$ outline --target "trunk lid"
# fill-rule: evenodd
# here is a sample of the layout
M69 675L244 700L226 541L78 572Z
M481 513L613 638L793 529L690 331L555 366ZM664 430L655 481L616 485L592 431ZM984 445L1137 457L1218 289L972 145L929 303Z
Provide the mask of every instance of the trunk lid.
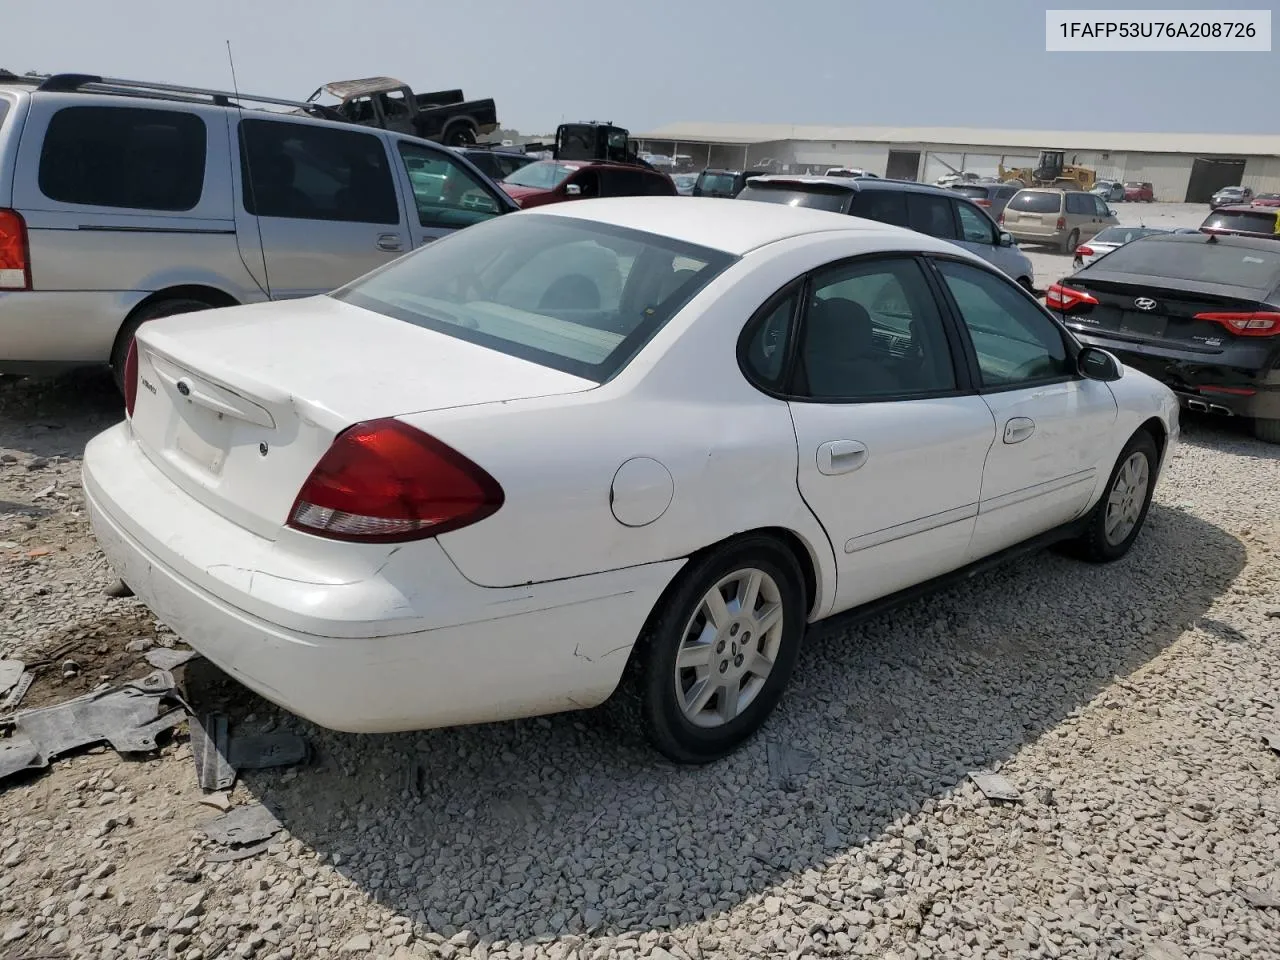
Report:
M1119 339L1174 345L1208 355L1222 353L1223 346L1236 336L1220 323L1195 319L1196 314L1208 312L1231 313L1264 309L1259 300L1237 287L1208 282L1163 280L1146 276L1082 273L1065 280L1064 285L1095 297L1099 303L1076 308L1065 315L1066 322L1086 332L1113 335ZM1154 301L1154 305L1145 309L1138 306L1138 301Z
M236 524L272 540L280 533L299 489L338 433L354 423L375 418L581 391L595 387L595 383L326 297L317 297L181 315L152 321L137 336L139 383L132 432L148 458L184 491Z

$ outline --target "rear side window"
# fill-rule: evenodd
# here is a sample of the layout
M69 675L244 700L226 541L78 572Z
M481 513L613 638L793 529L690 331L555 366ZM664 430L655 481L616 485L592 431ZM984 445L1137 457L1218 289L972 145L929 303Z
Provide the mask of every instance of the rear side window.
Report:
M865 190L856 194L850 211L852 215L904 227L908 226L908 219L905 193L900 191L886 190Z
M950 197L911 193L907 195L908 224L911 229L939 238L951 240L958 238L954 215Z
M203 190L207 136L204 120L191 113L128 107L74 106L61 109L51 118L42 147L38 175L39 190L48 198L61 203L161 211L189 211L198 205Z
M1007 205L1009 210L1033 213L1055 213L1060 211L1062 194L1048 192L1030 191L1023 190L1014 195Z
M1065 198L1066 212L1072 214L1096 216L1097 208L1094 203L1095 198L1091 195L1068 193Z
M1154 237L1136 240L1120 247L1110 253L1093 268L1093 272L1122 273L1232 285L1260 291L1271 291L1280 279L1280 244L1275 252L1248 247L1236 246L1228 242L1209 243L1207 236L1194 241L1170 240Z
M249 186L244 191L244 207L248 213L261 216L296 219L397 224L400 220L399 205L383 143L376 135L295 123L252 119L240 121L241 181Z

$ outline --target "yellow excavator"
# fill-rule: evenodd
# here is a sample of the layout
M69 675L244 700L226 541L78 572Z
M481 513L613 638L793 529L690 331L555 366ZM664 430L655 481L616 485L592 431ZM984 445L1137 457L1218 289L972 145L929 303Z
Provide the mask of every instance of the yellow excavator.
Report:
M1000 181L1020 181L1026 186L1050 186L1088 191L1094 187L1097 177L1094 169L1076 164L1068 164L1064 163L1065 151L1057 150L1042 150L1039 155L1036 168L1006 168L1003 163L1003 156L998 168Z

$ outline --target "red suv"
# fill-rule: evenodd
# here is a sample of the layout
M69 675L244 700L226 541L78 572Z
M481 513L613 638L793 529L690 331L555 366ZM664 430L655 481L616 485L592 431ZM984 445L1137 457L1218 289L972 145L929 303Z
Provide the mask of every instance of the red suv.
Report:
M1149 182L1128 181L1124 183L1124 200L1128 202L1154 202L1153 184Z
M499 185L520 207L525 208L578 199L629 196L677 196L678 192L673 181L665 174L642 166L598 161L568 161L546 160L529 164L500 181Z

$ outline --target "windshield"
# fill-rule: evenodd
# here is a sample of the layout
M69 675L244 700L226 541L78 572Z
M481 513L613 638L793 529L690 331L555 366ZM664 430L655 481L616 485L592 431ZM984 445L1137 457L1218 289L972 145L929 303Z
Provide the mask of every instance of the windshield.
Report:
M738 194L738 199L752 200L839 212L844 212L851 195L847 189L829 187L825 185L750 181L742 192Z
M527 165L508 175L502 182L514 185L543 189L554 189L574 172L578 170L579 166L546 161L539 161Z
M649 339L697 293L736 259L731 254L686 244L658 235L569 217L526 215L499 218L453 233L332 293L336 299L510 355L601 383L621 370Z
M1107 227L1094 236L1093 241L1100 243L1108 243L1123 244L1142 237L1170 232L1160 228L1124 227Z
M1274 252L1220 243L1152 240L1139 240L1119 247L1100 260L1094 269L1110 273L1122 273L1229 285L1264 291L1272 290L1280 278L1280 247Z
M1274 210L1216 211L1208 216L1201 225L1202 229L1248 232L1252 233L1275 234L1280 233L1280 220Z
M1015 195L1009 202L1007 206L1009 210L1036 213L1054 213L1060 210L1062 203L1062 194L1051 192L1028 191L1024 190Z
M698 188L704 192L708 192L733 194L736 190L736 177L732 174L725 173L717 174L705 172L698 177Z

